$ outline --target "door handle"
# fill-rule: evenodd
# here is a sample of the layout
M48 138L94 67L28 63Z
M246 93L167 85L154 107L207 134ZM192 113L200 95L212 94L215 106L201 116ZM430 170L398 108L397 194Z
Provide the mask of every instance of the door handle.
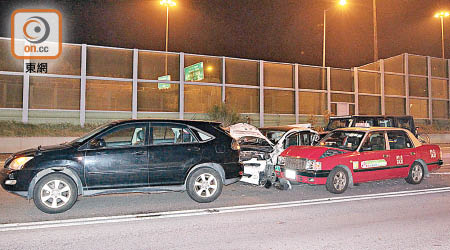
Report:
M388 158L390 156L386 154L383 155L384 158Z
M189 147L188 146L187 151L194 151L195 152L200 151L200 148L198 147Z
M145 153L145 151L137 151L131 154L135 155L144 155Z

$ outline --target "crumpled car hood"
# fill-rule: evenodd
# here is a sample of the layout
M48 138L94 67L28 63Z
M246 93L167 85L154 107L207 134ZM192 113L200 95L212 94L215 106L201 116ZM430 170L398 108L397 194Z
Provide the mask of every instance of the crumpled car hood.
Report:
M229 129L230 135L237 140L243 137L253 137L260 138L266 141L273 147L273 143L258 130L259 129L254 126L246 123L238 123L228 127Z

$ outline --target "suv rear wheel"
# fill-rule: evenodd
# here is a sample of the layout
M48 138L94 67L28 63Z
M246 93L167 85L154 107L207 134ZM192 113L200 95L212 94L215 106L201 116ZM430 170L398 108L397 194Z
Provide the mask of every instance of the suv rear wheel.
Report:
M223 186L222 180L220 175L217 171L210 168L201 168L196 170L188 177L187 184L187 191L189 196L194 200L200 203L206 203L214 201L221 194Z
M57 173L53 173L44 177L39 180L34 188L33 193L33 199L35 204L37 208L46 213L51 213L49 214L65 212L73 206L77 199L77 192L76 185L71 178L63 174Z

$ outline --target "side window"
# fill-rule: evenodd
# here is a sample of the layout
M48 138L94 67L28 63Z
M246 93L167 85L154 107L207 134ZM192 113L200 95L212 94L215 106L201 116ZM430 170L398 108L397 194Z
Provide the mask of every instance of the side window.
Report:
M204 132L197 130L199 129L194 129L194 131L197 135L197 136L200 140L201 141L207 141L213 139L214 137Z
M306 132L302 132L301 134L300 132L301 141L301 145L311 145L311 138L313 135L312 133Z
M299 142L299 138L298 133L293 133L295 134L290 135L286 138L285 145L285 149L289 147L290 146L295 146L300 145Z
M403 128L408 130L413 131L411 127L410 120L408 119L398 119L398 127Z
M179 125L173 124L175 125L167 124L156 124L151 126L151 143L155 145L162 144L173 144L188 143L197 142L196 138L192 134L190 130L185 126Z
M389 118L385 119L379 119L378 122L378 126L383 127L394 127L393 120L392 118Z
M387 132L390 148L391 150L398 149L412 148L414 146L413 145L408 136L405 132L401 131L389 131Z
M362 151L377 151L384 150L386 149L385 144L386 146L385 141L384 132L372 132L374 133L370 133L366 139L362 147Z
M146 129L146 124L133 124L131 125L126 125L115 128L107 132L97 139L104 140L106 147L113 147L134 146L145 145Z

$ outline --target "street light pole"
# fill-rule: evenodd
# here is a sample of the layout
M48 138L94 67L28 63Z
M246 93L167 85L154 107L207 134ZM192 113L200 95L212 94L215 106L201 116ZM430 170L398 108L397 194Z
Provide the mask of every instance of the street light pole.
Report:
M378 61L378 47L377 30L377 19L376 0L373 0L373 24L374 48L374 62Z
M161 0L160 3L162 5L166 7L166 24L165 43L165 75L167 75L168 71L168 64L167 60L168 60L167 54L168 50L168 31L169 29L168 25L169 21L169 7L177 6L176 5L176 3L174 1L170 0Z
M326 65L326 15L327 11L334 7L330 7L332 8L325 9L323 15L324 18L323 23L323 53L322 57L323 61L322 63L322 67L325 67ZM340 0L339 3L339 5L343 6L347 4L347 1L345 0Z
M323 17L324 17L323 22L323 60L322 67L325 67L326 55L326 14L327 10L324 10Z
M444 37L444 17L448 17L450 14L450 13L446 11L441 11L443 12L437 13L433 16L436 18L440 18L441 28L441 44L442 54L442 58L445 59L445 54Z
M445 54L444 39L444 21L443 16L440 17L441 25L441 37L442 43L441 41L442 47L442 58L445 59Z

